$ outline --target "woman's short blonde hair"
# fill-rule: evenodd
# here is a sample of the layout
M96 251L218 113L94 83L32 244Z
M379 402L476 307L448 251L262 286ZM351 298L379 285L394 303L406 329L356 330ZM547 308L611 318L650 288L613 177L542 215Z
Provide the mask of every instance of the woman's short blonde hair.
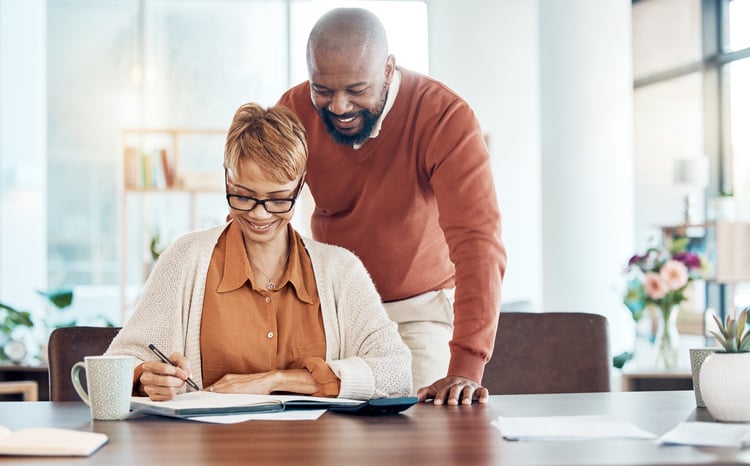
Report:
M305 128L292 111L282 106L275 106L265 109L256 103L247 103L238 108L234 116L227 135L224 158L224 167L237 173L241 160L249 159L256 163L271 180L278 183L287 183L301 176L305 170L308 154Z

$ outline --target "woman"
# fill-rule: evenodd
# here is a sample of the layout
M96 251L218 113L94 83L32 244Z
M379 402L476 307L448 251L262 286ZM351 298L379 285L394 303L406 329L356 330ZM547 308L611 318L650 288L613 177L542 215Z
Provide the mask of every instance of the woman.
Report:
M144 288L133 315L114 340L107 353L133 355L140 363L135 367L133 392L157 400L171 400L176 394L190 389L184 382L191 377L198 386L215 392L268 394L278 392L361 399L409 395L411 391L410 354L397 333L396 324L388 320L375 287L359 259L347 250L302 238L290 225L297 196L302 188L307 157L306 135L300 122L292 112L281 105L267 109L251 103L238 108L228 133L224 158L225 181L230 218L228 224L188 234L177 240L162 254ZM178 367L159 361L148 348L149 343L163 350Z

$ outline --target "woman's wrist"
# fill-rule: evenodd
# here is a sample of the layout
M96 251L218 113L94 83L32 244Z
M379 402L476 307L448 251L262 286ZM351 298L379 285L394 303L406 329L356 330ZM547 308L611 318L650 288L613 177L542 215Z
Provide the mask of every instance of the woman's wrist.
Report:
M285 371L279 370L274 370L271 374L270 381L269 394L277 391L284 391L284 387L286 383L286 378Z

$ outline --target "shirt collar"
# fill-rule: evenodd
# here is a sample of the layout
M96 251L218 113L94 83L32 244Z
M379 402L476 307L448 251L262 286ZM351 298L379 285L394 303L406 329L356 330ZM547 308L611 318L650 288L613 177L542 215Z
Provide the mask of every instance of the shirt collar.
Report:
M237 290L248 281L254 290L266 292L265 287L256 281L250 266L245 247L242 233L239 227L235 222L231 222L227 230L224 263L224 268L217 292L227 292ZM298 234L289 224L288 229L290 241L290 253L286 271L278 285L278 289L283 288L288 282L292 287L299 300L309 304L314 303L308 286L316 286L315 283L305 283L299 254L306 253Z
M369 138L376 138L379 134L381 130L383 121L393 106L400 87L401 77L400 71L396 68L394 71L394 76L389 87L383 110L371 132ZM363 146L366 141L360 144L356 144L352 146L355 150Z

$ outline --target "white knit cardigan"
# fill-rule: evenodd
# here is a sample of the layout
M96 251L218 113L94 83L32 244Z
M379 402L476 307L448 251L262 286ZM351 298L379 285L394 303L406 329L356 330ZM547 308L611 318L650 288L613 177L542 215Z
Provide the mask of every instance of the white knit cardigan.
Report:
M388 318L372 280L361 262L354 254L342 248L317 242L310 239L303 239L312 263L321 305L326 342L326 361L341 382L339 397L358 399L407 396L411 393L411 353L399 336L396 324ZM107 354L133 355L137 363L156 359L147 347L150 342L166 353L181 352L191 361L195 383L203 387L200 340L201 319L208 266L216 243L226 225L189 233L178 239L161 255L146 283L132 315L109 347Z

